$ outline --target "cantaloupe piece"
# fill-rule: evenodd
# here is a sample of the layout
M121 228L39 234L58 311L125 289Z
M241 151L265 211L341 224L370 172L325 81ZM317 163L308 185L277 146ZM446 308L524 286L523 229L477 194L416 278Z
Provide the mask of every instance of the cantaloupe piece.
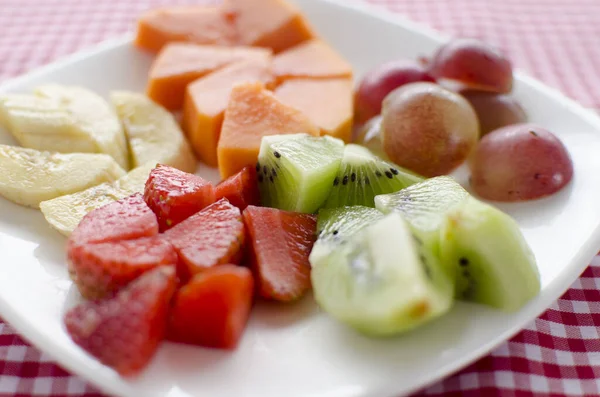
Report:
M353 113L353 80L348 78L340 79L295 79L286 81L276 89L275 95L283 103L301 111L316 125L320 128L322 135L331 135L350 143L352 133Z
M153 52L158 52L166 43L187 41L199 44L209 44L230 45L235 44L237 40L235 27L223 8L214 6L172 6L145 11L138 20L137 32L135 42L138 47Z
M198 158L208 165L217 167L217 147L225 110L228 104L232 88L238 83L259 81L269 86L273 83L270 57L257 58L232 64L193 82L186 89L183 114L183 127Z
M318 39L314 39L302 43L278 54L273 60L273 70L278 82L292 78L351 78L353 73L351 65L340 55L324 41Z
M162 49L153 63L149 73L149 79L147 93L149 97L169 110L179 110L183 105L186 86L195 80L231 63L243 60L249 60L258 58L261 60L270 59L271 50L267 49L243 46L231 47L208 45L201 45L186 43L172 43L167 45Z
M319 136L319 129L300 111L282 103L260 83L246 83L237 85L233 88L226 112L218 145L218 161L220 173L224 179L236 173L248 165L254 167L257 161L262 137L270 135L300 133L307 133L315 136Z
M297 8L284 0L225 0L224 8L235 23L239 44L272 48L276 53L296 45L304 41L315 37L313 30Z

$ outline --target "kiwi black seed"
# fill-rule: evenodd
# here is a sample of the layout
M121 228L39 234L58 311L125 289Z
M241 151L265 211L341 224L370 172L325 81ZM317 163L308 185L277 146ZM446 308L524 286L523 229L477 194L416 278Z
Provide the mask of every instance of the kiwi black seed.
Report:
M275 169L273 168L272 167L271 172L273 177L276 177L277 175L277 173Z
M274 155L276 158L280 158L281 156L282 155L278 152L276 151L275 150Z
M383 175L380 171L376 171L375 173L377 177L382 177Z
M386 171L385 174L389 179L393 179L393 175L392 172L388 171Z
M337 177L336 176L333 182L333 186L335 186L339 185L339 178Z
M343 185L347 185L348 183L348 179L349 179L347 175L346 174L343 178L342 183Z
M268 173L268 169L266 165L263 166L263 171L264 175L267 175Z
M274 181L273 176L270 176L269 179L272 184Z
M399 174L399 171L398 170L394 168L390 168L390 172L391 170L392 174L397 175Z
M338 230L334 230L332 233L333 235L337 235L338 234Z
M353 172L351 175L351 181L354 182L356 181L356 173Z
M469 264L469 260L467 258L461 257L459 260L459 265L462 267L468 266Z
M263 176L264 175L260 174L259 173L258 178L259 183L262 183L263 181Z
M259 172L261 168L261 166L259 162L257 162L256 165L256 171Z

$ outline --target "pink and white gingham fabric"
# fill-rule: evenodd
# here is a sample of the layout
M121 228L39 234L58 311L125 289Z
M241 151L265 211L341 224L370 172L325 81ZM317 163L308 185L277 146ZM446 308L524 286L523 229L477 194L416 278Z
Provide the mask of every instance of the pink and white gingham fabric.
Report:
M588 107L600 109L600 0L365 0L456 36L478 37L503 49L517 66ZM454 375L417 394L428 396L600 396L600 257L597 257L566 294L545 313L509 342L503 344L489 355ZM110 37L132 29L135 18L142 10L161 4L194 3L182 0L0 0L0 82ZM71 375L56 365L44 354L21 339L10 326L0 320L0 397L16 396L103 396L79 377Z

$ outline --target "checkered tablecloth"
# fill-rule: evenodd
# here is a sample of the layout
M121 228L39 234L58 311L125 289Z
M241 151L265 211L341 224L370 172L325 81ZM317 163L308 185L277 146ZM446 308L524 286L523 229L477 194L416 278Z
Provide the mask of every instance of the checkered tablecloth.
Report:
M577 100L585 106L600 109L600 0L366 0L453 35L478 37L499 47L509 54L515 65ZM518 335L466 369L419 393L430 396L529 396L600 395L600 342L597 328L600 324L600 257L596 259L563 297ZM0 82L132 28L134 18L141 11L155 5L193 2L166 0L0 0ZM65 372L40 351L24 342L11 327L0 319L0 396L102 396L99 392L78 377Z

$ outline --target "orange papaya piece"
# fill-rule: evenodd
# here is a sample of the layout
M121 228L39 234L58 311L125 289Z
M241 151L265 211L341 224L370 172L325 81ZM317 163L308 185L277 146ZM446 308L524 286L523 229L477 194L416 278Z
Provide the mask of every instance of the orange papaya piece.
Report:
M192 83L187 88L184 102L183 119L183 127L195 152L201 161L211 166L217 166L217 145L219 138L225 110L228 104L231 91L234 85L238 83L258 81L268 85L272 84L271 58L267 57L234 63Z
M346 78L340 79L296 79L286 81L276 89L275 94L280 101L301 111L320 129L322 135L331 135L347 142L351 141L353 118L353 80Z
M221 176L224 179L238 172L247 166L254 167L257 162L262 136L298 133L304 132L314 136L319 136L319 129L300 111L279 101L272 92L268 91L262 83L246 83L237 85L233 88L228 106L225 112L223 125L218 145L218 163Z

